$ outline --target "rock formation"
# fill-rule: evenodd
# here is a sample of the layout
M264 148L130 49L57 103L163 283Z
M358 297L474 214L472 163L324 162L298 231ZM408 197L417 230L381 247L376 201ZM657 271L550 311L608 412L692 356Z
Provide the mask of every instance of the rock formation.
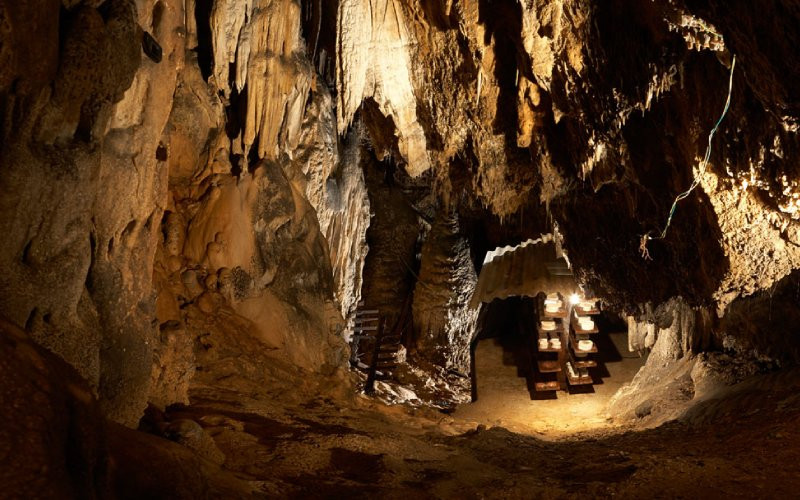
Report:
M441 214L434 223L422 249L419 279L415 285L413 309L416 351L438 365L463 373L469 373L469 348L475 333L478 310L471 305L477 278L470 256L468 242L464 236L459 234L458 218Z
M25 456L48 469L30 491L47 497L60 487L77 495L122 489L103 460L140 465L158 444L146 440L124 456L114 444L133 434L145 413L205 400L292 398L294 392L357 391L364 377L347 370L356 309L379 309L389 325L397 324L404 345L393 391L407 400L442 408L463 400L479 313L471 304L486 251L557 233L578 282L603 300L604 307L628 318L631 349L651 353L646 367L615 399L617 413L658 424L745 375L800 362L796 330L800 247L800 105L797 45L798 2L518 0L31 0L0 0L0 235L0 309L3 337L0 365L10 378L0 384L14 403L33 390L41 411L26 432L37 437ZM188 457L192 442L216 458L191 463L217 477L213 491L241 493L250 487L219 469L220 454L195 423L173 423L172 438L184 445L159 454L164 463ZM67 457L55 456L42 436L65 445ZM664 239L646 239L666 227ZM74 458L80 469L64 468Z

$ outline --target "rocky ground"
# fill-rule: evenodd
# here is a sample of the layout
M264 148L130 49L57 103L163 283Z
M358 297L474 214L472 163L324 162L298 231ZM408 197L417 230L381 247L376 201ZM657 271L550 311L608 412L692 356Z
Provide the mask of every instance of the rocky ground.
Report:
M128 498L349 497L794 496L798 473L798 376L770 371L800 364L800 161L800 88L797 44L798 2L514 0L338 0L0 0L0 339L0 498ZM449 405L465 395L468 352L481 321L468 306L486 251L557 233L577 280L627 320L630 347L651 352L648 363L613 405L627 420L602 431L546 441L423 407L390 406L357 396L357 382L347 370L348 344L357 305L408 319L403 341L408 358L394 377L429 404Z
M518 498L597 497L791 497L800 482L800 429L796 426L800 415L800 374L793 372L756 377L719 400L710 400L691 409L682 419L651 430L637 430L634 422L551 441L497 427L487 427L430 410L387 407L360 396L346 402L328 395L285 404L254 398L228 403L210 393L193 396L191 405L171 407L164 416L168 420L190 419L200 424L226 458L221 466L242 481L243 495L274 497L351 498ZM138 493L172 495L168 483L141 484Z
M188 405L172 405L163 412L150 408L138 432L104 420L85 382L64 362L30 342L21 330L2 322L0 377L12 381L0 394L0 415L6 423L0 429L0 480L4 497L11 498L347 498L558 498L579 495L595 497L791 497L800 483L800 395L800 369L758 375L706 396L705 400L689 407L680 418L653 429L643 429L646 420L617 422L615 426L551 440L484 425L424 407L389 406L356 393L348 373L339 372L327 377L313 377L275 359L270 368L273 382L256 386L221 371L195 378Z

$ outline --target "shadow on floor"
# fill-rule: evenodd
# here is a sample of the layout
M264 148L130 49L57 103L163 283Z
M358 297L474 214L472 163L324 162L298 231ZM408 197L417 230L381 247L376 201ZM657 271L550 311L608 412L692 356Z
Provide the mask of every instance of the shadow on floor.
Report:
M536 352L534 328L534 317L530 312L533 308L533 300L525 298L511 298L503 300L496 300L483 307L479 323L479 334L471 346L471 366L472 398L473 402L478 400L479 394L475 358L478 342L482 341L493 342L502 347L502 362L503 366L516 367L516 377L524 379L530 400L549 400L558 399L557 391L536 392L535 384L537 378L536 367ZM628 357L620 352L619 339L614 340L608 332L618 332L621 325L619 321L601 315L598 319L600 333L591 337L596 344L600 353L591 359L597 360L599 366L589 369L594 382L593 385L567 386L568 394L590 394L596 392L595 386L603 385L611 376L607 363L620 363Z
M517 376L525 379L527 389L532 400L536 398L535 384L534 361L531 342L523 332L518 331L514 331L496 339L503 348L503 364L507 366L516 366L517 372Z

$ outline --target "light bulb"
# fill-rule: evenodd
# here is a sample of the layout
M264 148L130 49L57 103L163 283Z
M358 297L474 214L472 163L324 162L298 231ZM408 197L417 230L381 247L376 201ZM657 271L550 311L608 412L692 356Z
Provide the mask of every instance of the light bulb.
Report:
M576 293L574 293L570 296L570 300L569 298L571 304L574 305L578 304L580 301L581 300L579 295Z

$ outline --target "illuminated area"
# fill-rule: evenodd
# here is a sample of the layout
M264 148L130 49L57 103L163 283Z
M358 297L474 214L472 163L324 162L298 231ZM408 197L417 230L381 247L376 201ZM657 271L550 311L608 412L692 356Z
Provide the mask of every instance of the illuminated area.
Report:
M505 246L489 251L484 259L472 305L481 300L476 334L471 347L471 402L458 407L453 417L486 425L497 425L527 434L542 436L552 439L590 430L612 430L617 426L613 422L612 398L623 385L630 382L647 359L629 348L626 322L612 313L603 313L601 299L589 299L574 290L578 288L566 257L558 248L558 235L544 235L516 246ZM521 276L512 272L521 269Z
M626 325L619 321L598 320L601 334L593 336L601 354L596 358L600 366L591 370L596 383L587 385L564 385L564 390L538 390L537 385L542 375L538 372L540 365L536 362L549 358L541 353L538 345L530 342L525 330L518 327L520 317L533 308L533 300L506 299L488 304L491 316L485 325L486 334L480 334L475 351L475 401L459 407L453 415L457 419L506 428L525 434L552 439L568 436L580 432L614 429L609 408L610 400L623 384L630 382L647 359L628 351Z

